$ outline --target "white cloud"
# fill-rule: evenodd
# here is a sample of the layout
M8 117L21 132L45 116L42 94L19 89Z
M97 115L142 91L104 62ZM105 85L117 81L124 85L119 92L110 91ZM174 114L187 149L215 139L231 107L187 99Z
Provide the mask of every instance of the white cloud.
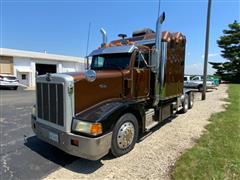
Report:
M210 53L209 52L208 57L220 57L220 54L218 53ZM202 55L202 58L204 58L204 55Z
M189 64L185 66L185 74L198 75L204 74L203 73L203 63L196 63L192 64ZM214 74L215 72L215 68L214 70L210 64L208 64L208 74Z

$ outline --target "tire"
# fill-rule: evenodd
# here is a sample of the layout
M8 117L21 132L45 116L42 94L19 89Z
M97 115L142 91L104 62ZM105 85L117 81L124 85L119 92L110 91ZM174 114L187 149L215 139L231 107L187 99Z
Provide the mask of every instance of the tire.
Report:
M14 89L12 90L17 90L18 88L18 86L16 86L12 88Z
M114 127L113 132L111 146L111 154L112 152L113 156L118 157L128 153L129 152L133 149L136 143L138 137L138 133L139 129L138 122L136 118L133 114L129 113L125 113L127 114L123 114L118 120ZM128 141L125 139L128 138Z
M193 106L194 102L194 96L193 92L190 92L188 96L189 96L189 102L188 100L189 104L188 106L190 110Z
M203 90L203 85L199 85L198 87L198 91L202 92Z
M188 94L185 94L184 99L182 103L182 107L183 107L181 111L181 113L186 113L188 111L189 107L189 98Z

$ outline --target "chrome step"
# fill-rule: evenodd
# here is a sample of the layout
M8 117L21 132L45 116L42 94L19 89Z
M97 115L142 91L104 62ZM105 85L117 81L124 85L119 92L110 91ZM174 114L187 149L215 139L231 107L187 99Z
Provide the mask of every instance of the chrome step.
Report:
M148 109L145 113L146 117L145 120L146 118L145 125L145 130L148 131L159 123L157 120L156 122L154 118L155 112L156 111L152 108L153 109Z
M157 121L155 121L153 122L147 126L145 126L145 130L147 131L151 130L151 129L159 124L159 122Z

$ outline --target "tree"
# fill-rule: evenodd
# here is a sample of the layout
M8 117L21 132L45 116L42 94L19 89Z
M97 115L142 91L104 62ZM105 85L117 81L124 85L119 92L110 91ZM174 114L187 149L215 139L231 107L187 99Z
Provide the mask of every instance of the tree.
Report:
M225 30L223 30L224 35L220 37L217 41L218 46L222 49L221 52L221 56L227 60L226 62L222 63L215 63L211 62L209 63L213 65L213 68L217 69L217 70L216 74L221 76L223 78L222 79L240 82L240 24L236 21L232 22L234 23L228 25L229 29Z

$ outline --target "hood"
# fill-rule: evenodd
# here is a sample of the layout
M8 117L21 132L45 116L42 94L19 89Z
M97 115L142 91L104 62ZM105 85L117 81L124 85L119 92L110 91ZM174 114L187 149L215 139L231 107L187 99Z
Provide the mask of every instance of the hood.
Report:
M75 110L75 114L77 114L101 102L114 99L118 99L122 98L123 88L123 74L121 71L117 70L105 70L103 71L96 71L96 80L92 82L88 82L85 78L83 73L67 73L74 78L74 82Z

